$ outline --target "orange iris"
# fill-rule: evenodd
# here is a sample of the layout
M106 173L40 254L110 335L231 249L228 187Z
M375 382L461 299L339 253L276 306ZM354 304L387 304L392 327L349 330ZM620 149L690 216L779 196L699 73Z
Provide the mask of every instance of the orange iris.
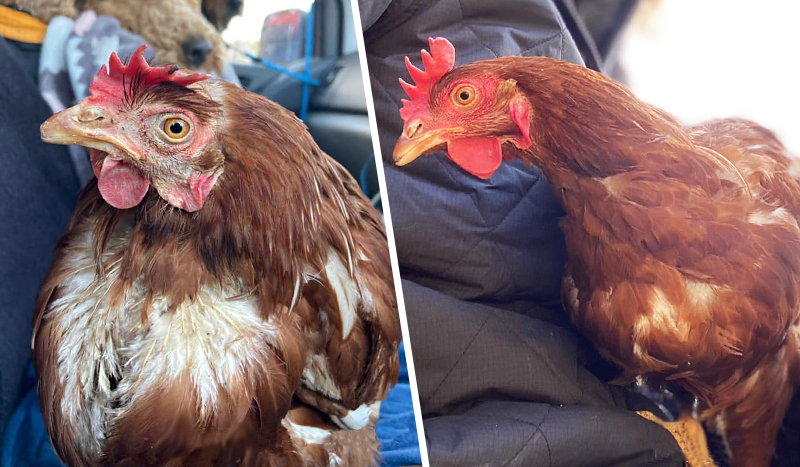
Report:
M169 139L174 140L180 140L186 137L190 129L190 124L181 118L173 117L165 120L162 129Z
M463 85L455 88L452 94L452 97L455 103L464 106L470 105L474 101L476 97L476 91L473 86L467 85Z

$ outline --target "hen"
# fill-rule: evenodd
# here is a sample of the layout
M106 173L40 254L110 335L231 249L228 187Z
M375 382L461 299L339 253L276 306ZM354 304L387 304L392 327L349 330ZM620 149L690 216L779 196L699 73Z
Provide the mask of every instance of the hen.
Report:
M142 57L143 46L124 66L114 53L93 81L88 99L51 117L40 129L46 142L89 146L96 178L84 190L39 294L33 344L42 414L57 453L70 466L370 465L377 459L374 427L380 402L397 379L400 328L383 222L350 175L320 150L299 120L276 104L227 83L173 67L151 68Z
M465 171L487 180L504 160L518 159L542 168L567 214L561 224L569 250L562 286L563 303L573 322L606 358L621 366L627 378L644 375L677 383L697 397L699 420L724 438L731 465L753 467L769 466L782 418L800 378L800 188L798 167L772 133L748 121L722 120L694 128L683 128L672 116L635 98L624 86L583 67L544 57L504 57L454 68L455 49L445 38L430 39L431 53L422 52L423 71L406 62L416 86L400 81L411 99L403 101L404 130L394 149L395 163L405 165L421 155L446 146L447 156Z

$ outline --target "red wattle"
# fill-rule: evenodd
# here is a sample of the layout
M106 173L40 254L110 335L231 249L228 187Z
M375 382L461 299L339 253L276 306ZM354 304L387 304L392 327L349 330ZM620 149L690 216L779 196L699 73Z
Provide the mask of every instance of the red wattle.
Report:
M449 141L447 144L447 152L449 157L458 165L466 171L479 178L484 179L488 179L499 167L502 162L502 152L500 138L462 138Z
M98 179L98 188L105 201L117 209L127 209L138 205L147 193L150 183L138 169L120 160L113 160L107 157L102 160L102 166L99 170Z

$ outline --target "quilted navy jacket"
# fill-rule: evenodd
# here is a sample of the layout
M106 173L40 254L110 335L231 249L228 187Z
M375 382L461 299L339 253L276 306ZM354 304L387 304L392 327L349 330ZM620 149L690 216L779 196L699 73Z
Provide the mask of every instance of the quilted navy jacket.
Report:
M681 466L684 459L670 433L632 413L646 403L604 383L616 371L603 363L570 326L560 304L560 283L565 256L564 240L557 224L562 212L546 179L536 167L504 163L488 182L474 178L451 163L444 154L422 158L400 169L391 163L392 148L403 127L398 112L403 93L396 78L407 77L402 58L408 54L416 64L429 36L446 36L456 47L456 65L506 55L545 55L583 64L576 43L553 2L546 0L360 0L360 8L391 212L430 459L433 466L505 465L512 466Z

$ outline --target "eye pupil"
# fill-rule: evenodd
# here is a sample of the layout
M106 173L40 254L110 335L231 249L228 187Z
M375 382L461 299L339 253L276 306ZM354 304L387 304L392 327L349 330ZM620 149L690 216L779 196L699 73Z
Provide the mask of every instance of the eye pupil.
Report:
M461 91L460 95L459 93L459 97L462 101L466 101L469 100L470 96L469 92L467 91Z
M174 134L181 134L183 130L183 125L181 122L175 121L169 127L169 131Z

